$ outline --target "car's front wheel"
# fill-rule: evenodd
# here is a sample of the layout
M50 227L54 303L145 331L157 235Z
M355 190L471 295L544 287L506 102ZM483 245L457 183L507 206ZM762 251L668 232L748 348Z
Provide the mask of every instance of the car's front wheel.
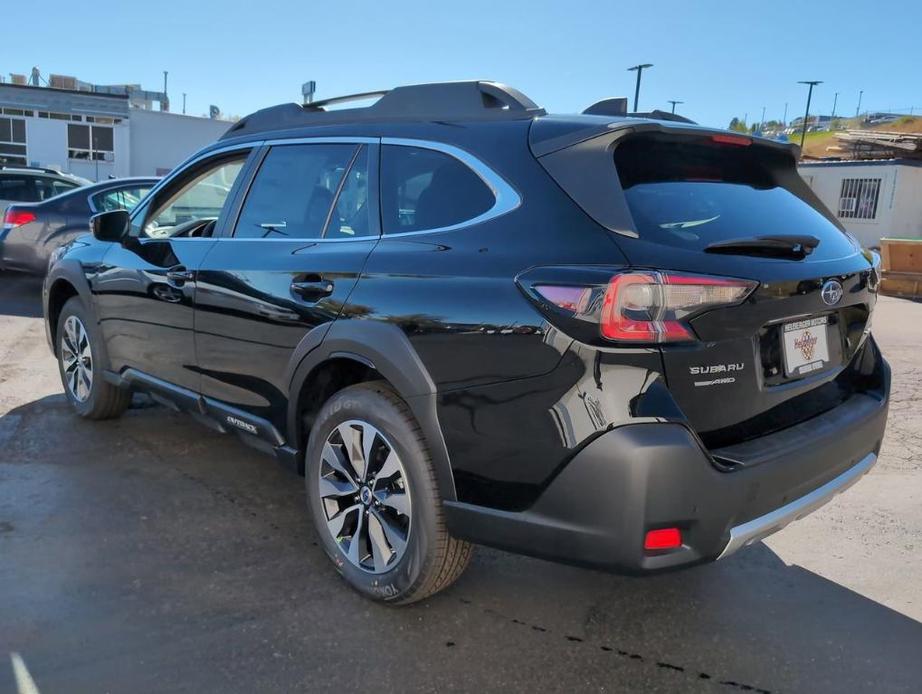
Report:
M348 583L363 594L377 600L403 604L420 600L447 587L459 577L470 560L471 545L450 536L446 529L431 460L421 431L405 402L386 384L375 382L351 386L337 393L324 405L313 426L306 455L305 470L308 500L313 520L325 550Z
M73 297L65 303L58 319L56 335L59 369L66 397L78 414L89 419L107 419L119 416L129 407L132 393L106 382L103 377L103 370L107 365L104 346L97 332L96 324L89 319L85 308L78 297Z

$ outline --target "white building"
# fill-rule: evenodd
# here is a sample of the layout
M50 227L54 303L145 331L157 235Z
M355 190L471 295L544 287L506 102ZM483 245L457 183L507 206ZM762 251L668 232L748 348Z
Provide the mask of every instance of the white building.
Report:
M797 169L824 204L837 216L844 227L866 247L879 247L881 237L922 238L922 160L887 160L828 161L802 162Z
M47 167L75 174L95 181L110 177L163 175L195 151L219 138L231 124L225 121L131 107L128 95L9 84L3 83L0 87L0 163Z

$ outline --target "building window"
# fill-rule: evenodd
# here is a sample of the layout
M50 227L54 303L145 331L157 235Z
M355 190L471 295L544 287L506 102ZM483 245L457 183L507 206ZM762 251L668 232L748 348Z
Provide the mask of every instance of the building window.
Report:
M881 182L881 178L851 178L842 180L839 204L838 217L845 219L860 219L871 220L876 218Z
M47 119L71 121L82 121L83 117L79 115L49 112L39 111L38 113L38 117Z
M0 117L0 164L27 165L26 151L26 133L25 120Z
M26 117L34 117L34 111L30 110L19 109L13 108L1 108L0 112L5 115L17 116Z
M114 145L113 128L109 127L68 124L68 159L106 161L111 160L114 152Z

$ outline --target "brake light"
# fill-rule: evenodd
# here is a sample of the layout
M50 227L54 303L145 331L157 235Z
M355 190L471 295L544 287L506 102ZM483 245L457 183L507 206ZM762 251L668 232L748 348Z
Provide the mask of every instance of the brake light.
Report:
M647 271L637 271L616 275L610 280L603 299L600 322L602 336L610 340L633 342L649 342L656 343L690 341L696 339L687 324L688 319L707 309L736 304L744 300L756 287L756 282L737 279Z
M5 213L3 224L5 228L12 228L32 222L36 219L36 215L32 212L24 210L19 210L12 208L8 208Z
M719 144L725 144L739 146L750 146L752 143L752 139L745 136L726 134L716 134L711 136L712 141Z
M644 550L649 551L676 549L682 546L682 541L680 529L675 527L651 530L646 533L644 541Z

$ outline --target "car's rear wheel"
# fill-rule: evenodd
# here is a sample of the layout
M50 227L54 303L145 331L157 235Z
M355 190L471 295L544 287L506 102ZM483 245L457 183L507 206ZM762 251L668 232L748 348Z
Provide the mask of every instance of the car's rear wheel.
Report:
M59 317L56 332L59 369L66 397L78 414L88 419L105 419L117 417L127 409L131 400L131 393L104 381L103 371L107 366L106 354L95 324L88 318L86 310L79 298L73 297L66 302Z
M432 464L422 433L405 402L386 384L375 382L352 386L337 393L324 405L312 428L305 461L305 471L309 505L317 532L328 555L350 585L372 599L403 604L420 600L448 586L458 578L470 560L471 544L452 538L446 530Z

